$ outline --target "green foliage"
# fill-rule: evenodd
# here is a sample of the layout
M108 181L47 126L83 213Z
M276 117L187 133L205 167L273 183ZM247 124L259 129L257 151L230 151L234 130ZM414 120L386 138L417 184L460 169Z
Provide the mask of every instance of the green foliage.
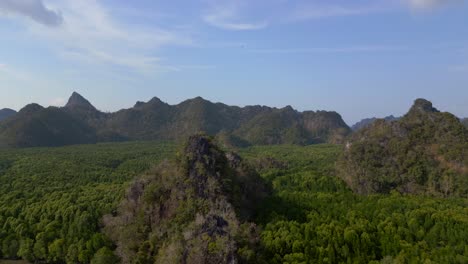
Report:
M468 197L468 130L463 126L456 117L448 113L442 113L433 108L431 103L420 98L408 113L398 121L388 122L380 120L352 135L339 162L340 176L353 190L361 194L378 193L387 193L395 189L402 193L423 194L442 197L455 196Z
M205 216L194 220L194 214L209 212L210 202L202 199L177 199L181 197L197 198L194 182L182 180L184 173L174 173L175 167L170 162L158 169L148 170L155 164L175 153L173 144L151 142L106 144L45 149L2 150L0 156L0 258L21 258L31 261L78 263L118 263L114 252L116 247L100 230L107 218L135 207L131 204L117 210L126 190L137 176L156 177L157 181L146 181L141 202L146 205L138 208L135 223L113 232L129 239L127 245L137 252L135 262L140 263L154 263L155 248L160 248L159 263L180 263L182 254L187 247L200 249L191 252L190 257L196 259L206 253L210 255L236 248L236 256L248 263L468 263L468 198L446 198L401 194L397 191L363 196L353 193L335 173L335 164L342 151L341 145L316 145L303 147L291 145L271 146L257 146L239 150L240 156L259 172L261 176L272 188L270 195L260 203L256 203L256 214L240 213L239 208L247 206L242 203L233 204L235 216L244 214L250 222L229 225L235 228L235 247L221 236L197 235L186 231L215 227L216 218ZM226 194L229 202L242 201L244 193L232 186L246 185L248 181L229 178L217 184L207 180L205 186L210 197L219 190L232 190ZM148 216L158 216L160 212L173 217L166 218L159 230L148 224ZM210 174L210 169L199 165L197 171L205 175ZM179 160L190 161L190 157L179 153ZM232 209L223 219L234 219ZM416 166L412 174L421 175ZM186 163L185 172L189 171L190 165ZM184 235L193 239L184 240ZM187 245L180 241L190 241ZM228 230L224 227L216 230ZM161 212L158 204L163 206Z
M0 256L4 258L22 258L32 262L37 261L77 263L82 262L88 263L101 248L106 247L113 248L112 243L100 233L100 218L106 213L111 213L122 197L128 182L173 151L173 144L150 143L103 144L49 149L44 148L17 150L4 150L0 152Z
M253 164L258 164L258 160L274 160L282 166L267 168L260 166L263 177L269 180L273 187L273 195L262 205L257 222L262 224L261 240L262 250L257 253L265 263L429 263L466 263L468 259L468 200L459 198L444 199L419 196L402 195L397 192L387 195L376 195L362 196L354 193L339 179L334 174L334 164L341 150L340 146L319 145L307 147L286 146L254 147L242 151L242 156L249 157Z

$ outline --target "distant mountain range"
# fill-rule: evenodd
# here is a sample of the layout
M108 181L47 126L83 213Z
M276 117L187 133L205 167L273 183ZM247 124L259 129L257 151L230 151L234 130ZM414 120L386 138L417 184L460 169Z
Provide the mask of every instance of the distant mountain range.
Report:
M0 110L0 121L1 121L14 115L17 113L16 111L11 109L5 108Z
M188 100L176 105L170 105L155 97L147 102L137 102L134 107L111 113L105 113L98 110L87 100L75 92L64 107L51 107L45 108L37 104L31 104L26 106L17 113L10 116L0 122L0 146L19 147L54 146L102 142L137 140L174 140L183 139L197 132L204 132L210 135L216 136L227 145L249 145L290 144L341 143L351 131L338 113L323 111L311 111L299 112L289 106L280 109L263 106L248 106L244 107L230 106L220 103L213 103L200 97Z
M375 117L371 118L367 118L362 120L351 126L352 131L357 131L361 129L369 126L376 121L380 119L382 119L386 121L395 121L401 118L397 117L393 117L395 116L391 115L383 118L377 118Z

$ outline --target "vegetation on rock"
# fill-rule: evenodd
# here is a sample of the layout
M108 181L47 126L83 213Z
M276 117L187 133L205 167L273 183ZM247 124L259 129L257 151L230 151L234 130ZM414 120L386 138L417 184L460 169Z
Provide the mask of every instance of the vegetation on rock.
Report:
M131 185L124 201L120 206L117 217L106 216L104 221L106 225L105 231L116 243L117 247L116 251L124 263L242 263L255 261L255 247L259 240L255 224L246 221L251 220L261 200L266 194L266 188L258 174L243 163L239 156L233 153L225 153L218 148L205 136L192 136L176 161L165 161Z
M423 99L418 99L408 113L398 121L389 122L379 121L370 126L352 135L346 145L344 153L338 165L341 178L355 191L362 194L377 193L389 193L394 189L401 193L422 194L445 197L452 196L468 197L468 130L460 123L459 119L449 113L443 113L434 108L431 103Z

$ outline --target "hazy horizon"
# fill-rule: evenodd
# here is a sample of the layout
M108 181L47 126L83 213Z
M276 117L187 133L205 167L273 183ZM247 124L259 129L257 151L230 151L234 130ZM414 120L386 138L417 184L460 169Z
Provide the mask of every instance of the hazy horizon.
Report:
M11 108L17 110L29 103L62 106L73 91L79 92L101 111L111 111L132 107L136 101L147 101L156 96L171 105L199 95L209 101L241 106L250 105L265 105L280 108L289 105L298 110L326 110L338 112L349 125L365 118L404 114L416 98L429 99L438 110L450 112L460 117L468 117L468 29L465 25L468 12L467 2L462 0L416 0L302 1L246 1L242 0L220 1L203 0L185 1L136 1L86 0L2 0L0 4L0 30L3 40L0 44L0 108Z

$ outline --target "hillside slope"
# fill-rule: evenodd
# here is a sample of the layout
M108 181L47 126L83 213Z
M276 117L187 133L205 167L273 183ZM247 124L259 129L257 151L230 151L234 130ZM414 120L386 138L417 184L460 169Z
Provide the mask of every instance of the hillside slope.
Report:
M422 193L437 196L468 196L468 131L455 116L449 113L443 113L434 108L430 102L423 99L418 99L406 115L398 121L390 122L378 121L366 128L352 135L348 142L343 156L338 165L341 177L356 192L365 194L372 193L387 193L394 190L404 193L418 194Z

